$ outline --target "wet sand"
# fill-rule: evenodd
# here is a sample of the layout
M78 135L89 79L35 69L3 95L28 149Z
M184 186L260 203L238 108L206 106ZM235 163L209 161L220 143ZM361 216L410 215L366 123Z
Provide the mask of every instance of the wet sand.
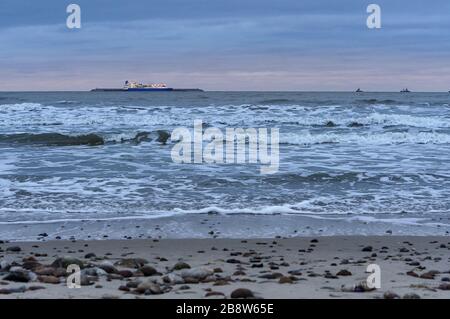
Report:
M227 298L236 297L271 298L450 298L450 236L387 236L350 236L255 239L150 239L81 241L75 240L56 240L28 242L0 242L0 298ZM77 263L82 267L81 288L69 289L66 284L67 275L65 267L70 263ZM364 284L369 275L366 271L369 264L378 264L381 270L381 288L371 290Z
M341 215L322 217L312 215L292 214L285 215L273 214L220 214L212 213L198 214L194 213L162 217L140 218L77 220L60 220L40 222L14 222L0 223L0 240L23 241L36 241L44 238L40 234L47 234L46 240L55 239L69 240L76 239L92 240L97 239L181 239L204 238L274 238L278 236L288 237L339 236L361 235L368 236L382 236L388 234L399 236L450 236L450 217L444 218L432 218L428 216L415 217L398 214L376 218L365 216Z

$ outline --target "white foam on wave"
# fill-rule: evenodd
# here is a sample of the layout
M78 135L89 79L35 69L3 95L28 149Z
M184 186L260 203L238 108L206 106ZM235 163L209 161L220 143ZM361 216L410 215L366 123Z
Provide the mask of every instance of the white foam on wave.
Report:
M6 179L0 178L0 183L1 197L6 197L14 195L14 192L11 191L11 181L10 181Z
M344 220L350 223L352 222L373 223L383 223L395 225L416 226L432 226L436 227L447 226L449 225L442 223L433 222L431 218L427 218L407 217L401 218L397 217L393 218L383 218L372 216L364 216L342 217L335 217L312 215L308 215L308 217L316 219L329 220Z
M31 225L79 222L102 222L127 220L132 221L145 220L181 216L188 214L203 214L214 213L222 215L228 215L237 214L242 215L246 214L251 215L299 215L299 211L286 205L274 206L256 209L226 209L218 207L212 207L196 210L180 210L176 209L170 212L154 214L146 214L126 216L103 217L95 218L66 218L39 220L0 221L0 225L20 225L24 224ZM350 223L354 222L371 223L383 223L395 225L418 226L431 226L435 227L448 226L447 224L435 222L430 218L426 217L421 218L415 217L399 217L385 218L374 216L373 214L365 216L361 215L355 216L349 213L317 214L309 212L304 212L300 214L303 217L324 220L343 220Z
M351 116L353 115L348 113L342 114L332 114L325 112L321 112L318 116L287 114L274 114L270 117L258 116L256 120L265 120L273 122L302 125L303 126L323 126L330 122L331 122L339 126L348 126L356 123L361 125L370 126L376 125L389 126L403 126L423 128L450 128L450 120L443 117L416 116L401 114L394 114L372 113L365 116Z
M184 126L191 127L195 119L201 118L206 122L217 126L226 125L232 127L250 126L279 125L290 124L304 126L322 126L331 121L339 126L348 126L355 123L371 126L405 126L435 129L450 127L450 121L443 116L427 116L373 112L365 114L367 110L360 111L339 105L310 108L298 105L283 106L279 105L263 105L259 108L253 105L212 105L200 107L176 106L125 106L85 105L76 107L44 105L37 103L22 103L18 104L6 104L0 105L0 113L7 113L0 120L6 131L25 131L31 127L37 127L43 131L56 131L64 133L108 132L133 129L143 130L166 129L176 126Z
M0 105L0 112L11 111L17 112L18 111L25 111L41 109L43 105L39 103L18 103L16 104L4 104Z
M312 134L308 131L301 133L280 133L280 143L284 144L301 145L308 145L332 143L347 144L374 145L407 144L450 144L450 135L445 133L427 132L412 133L406 132L388 132L382 133L360 134L350 133L352 134L338 134L332 133L316 134Z
M415 116L404 114L391 114L373 113L365 117L361 117L349 120L366 125L376 124L388 126L406 126L428 128L446 128L450 127L450 120L441 117L419 116Z

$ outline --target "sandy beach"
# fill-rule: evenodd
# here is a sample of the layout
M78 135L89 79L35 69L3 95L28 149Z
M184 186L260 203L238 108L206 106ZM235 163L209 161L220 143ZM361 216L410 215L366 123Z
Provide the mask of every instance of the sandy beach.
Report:
M450 298L450 238L442 236L387 236L350 236L255 239L150 239L77 241L57 240L26 242L0 242L0 298L229 298L233 297L258 298ZM66 284L67 273L65 267L69 264L81 265L81 288L69 289ZM381 272L381 288L371 290L364 284L369 275L366 271L369 264L379 264Z

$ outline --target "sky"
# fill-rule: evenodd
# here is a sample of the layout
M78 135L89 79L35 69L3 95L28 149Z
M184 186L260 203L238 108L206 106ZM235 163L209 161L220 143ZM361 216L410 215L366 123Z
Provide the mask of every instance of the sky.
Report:
M209 90L350 91L359 87L368 91L397 91L406 87L415 91L450 91L450 1L446 0L245 0L137 0L130 1L102 0L43 0L39 1L19 0L0 0L0 91L41 90L88 90L95 87L121 87L126 79L145 83L164 82L173 87L198 88ZM373 2L381 7L381 29L369 29L366 24L367 6ZM81 7L81 29L68 29L66 7L73 2Z

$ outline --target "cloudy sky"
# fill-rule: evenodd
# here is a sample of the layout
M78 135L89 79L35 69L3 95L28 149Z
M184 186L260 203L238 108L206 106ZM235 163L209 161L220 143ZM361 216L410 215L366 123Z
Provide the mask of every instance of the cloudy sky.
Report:
M143 82L166 82L173 87L199 87L210 90L353 90L358 87L368 90L395 91L405 87L418 91L446 91L450 89L450 1L446 0L275 0L135 0L131 1L99 0L43 0L39 1L19 0L0 0L0 90L83 90L95 87L119 87L127 78ZM82 16L82 29L72 31L66 27L66 7L71 3L80 4ZM366 8L369 3L378 3L382 10L382 29L371 30L366 27Z

